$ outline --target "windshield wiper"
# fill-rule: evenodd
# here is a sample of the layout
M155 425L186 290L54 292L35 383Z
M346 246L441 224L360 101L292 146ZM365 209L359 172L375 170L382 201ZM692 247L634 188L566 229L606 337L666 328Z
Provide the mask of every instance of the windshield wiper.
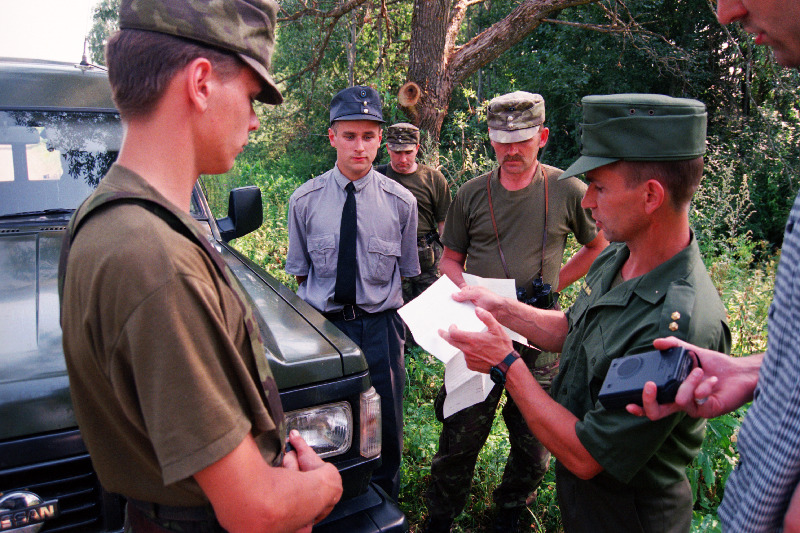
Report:
M36 211L21 212L10 214L0 215L0 219L5 219L22 217L33 216L66 214L70 214L74 212L74 209L58 208L54 208L52 209L48 209Z

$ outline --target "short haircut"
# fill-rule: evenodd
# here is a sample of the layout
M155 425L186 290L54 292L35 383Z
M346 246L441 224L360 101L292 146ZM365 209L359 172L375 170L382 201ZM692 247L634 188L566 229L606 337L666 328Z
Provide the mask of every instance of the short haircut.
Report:
M703 156L694 159L671 161L625 161L630 164L631 172L627 174L627 181L629 186L637 185L653 179L659 182L668 192L674 209L681 209L689 204L701 181L704 164Z
M337 120L332 123L331 122L330 128L334 133L338 134L338 129L339 123L345 122L349 122L351 121L343 120ZM382 126L379 122L366 119L364 119L374 123L378 129L378 130L382 130Z
M122 117L139 117L148 115L154 110L175 74L195 59L203 57L209 60L220 79L226 80L236 76L245 65L240 59L233 54L178 37L151 31L125 29L117 32L106 45L106 58L113 99Z

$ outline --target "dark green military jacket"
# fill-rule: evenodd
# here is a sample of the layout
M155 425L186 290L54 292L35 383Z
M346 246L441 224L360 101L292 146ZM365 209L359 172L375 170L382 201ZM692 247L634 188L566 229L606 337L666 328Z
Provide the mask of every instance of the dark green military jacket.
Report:
M632 487L655 488L665 487L686 479L685 467L699 451L704 434L704 421L677 414L655 422L629 414L625 409L606 410L596 399L613 358L652 350L653 339L673 335L696 345L728 353L731 344L725 309L702 261L696 241L693 234L689 246L647 274L625 281L611 289L612 283L630 254L626 245L619 243L612 244L598 256L587 275L575 304L568 310L569 329L563 349L560 372L552 384L551 395L571 412L580 420L576 425L577 437L606 472L600 473Z

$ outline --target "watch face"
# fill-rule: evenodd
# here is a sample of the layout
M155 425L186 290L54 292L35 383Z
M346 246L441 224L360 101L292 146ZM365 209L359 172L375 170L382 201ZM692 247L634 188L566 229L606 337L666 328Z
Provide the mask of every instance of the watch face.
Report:
M498 368L495 366L490 368L490 379L497 384L504 385L506 378L505 374Z

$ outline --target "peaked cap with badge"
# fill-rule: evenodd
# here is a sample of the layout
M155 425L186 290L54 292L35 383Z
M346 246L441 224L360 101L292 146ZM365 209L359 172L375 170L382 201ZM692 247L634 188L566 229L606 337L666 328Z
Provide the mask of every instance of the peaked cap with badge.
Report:
M386 145L389 149L394 151L413 150L420 143L420 137L419 128L409 123L396 123L386 129L385 134Z
M269 71L275 40L276 17L278 6L273 0L229 0L212 2L195 0L122 0L120 8L120 29L152 31L190 40L236 54L240 59L254 70L263 81L263 91L256 97L260 101L270 104L281 104L283 98Z
M489 137L492 141L502 143L509 143L525 141L533 137L539 130L545 119L545 106L543 97L538 94L521 91L517 91L494 98L490 101L487 110L487 123L489 130Z
M705 152L707 114L705 105L698 100L650 94L619 94L615 95L593 95L582 98L583 118L581 125L581 156L558 179L563 179L584 173L604 165L621 160L632 161L671 161L692 159L702 156Z
M359 86L353 86L342 90L333 97L330 107L330 123L332 124L336 121L367 120L381 123L385 122L382 113L382 105L380 97L377 91L371 87Z

